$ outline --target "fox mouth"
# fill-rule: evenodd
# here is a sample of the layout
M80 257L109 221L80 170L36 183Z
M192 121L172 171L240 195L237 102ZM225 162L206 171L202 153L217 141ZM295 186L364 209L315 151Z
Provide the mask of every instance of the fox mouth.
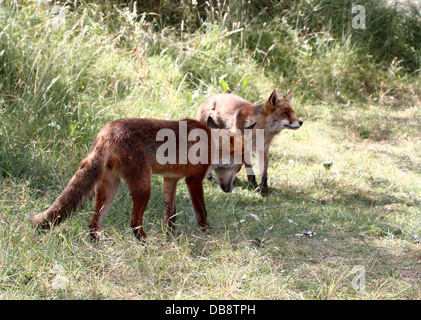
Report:
M301 127L303 123L303 121L299 120L295 121L291 121L284 119L283 118L280 122L280 125L281 129L286 129L284 128L295 130Z
M283 125L285 129L286 128L290 129L295 130L301 127L303 123L303 121L295 121L293 122L285 123L284 121Z
M289 129L296 130L302 126L300 125L298 126L284 125L284 127Z

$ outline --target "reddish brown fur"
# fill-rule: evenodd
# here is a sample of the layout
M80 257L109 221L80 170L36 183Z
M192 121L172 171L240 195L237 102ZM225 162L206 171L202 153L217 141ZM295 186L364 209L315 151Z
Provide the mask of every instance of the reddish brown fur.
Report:
M29 219L33 225L48 228L52 224L58 224L80 205L84 196L95 188L95 209L89 224L91 236L97 240L102 220L109 208L117 192L121 177L127 182L133 202L131 226L137 238L142 240L146 235L143 229L143 214L149 199L151 191L151 174L158 174L164 176L164 193L165 221L168 226L172 228L175 221L175 200L176 186L179 179L185 178L199 226L205 228L207 224L202 182L211 164L211 151L208 152L208 162L193 165L188 160L186 164L159 164L156 157L157 150L164 141L156 141L158 131L162 129L171 129L179 140L179 121L170 121L151 119L120 119L106 124L98 134L92 146L90 155L82 161L80 167L61 194L49 209L42 213L32 214ZM206 131L209 139L203 142L210 151L212 147L211 132L209 127L195 120L186 119L188 133L194 129L202 129ZM188 141L187 150L196 142Z
M261 168L261 177L260 190L263 195L268 192L267 178L268 160L268 153L270 145L273 139L281 130L286 128L293 129L299 128L303 122L296 117L290 103L292 98L293 92L291 92L282 98L278 98L275 89L269 98L264 104L256 105L242 98L232 94L221 94L210 97L200 107L197 114L197 119L205 124L207 117L212 117L216 123L220 128L237 128L242 129L246 128L253 123L256 123L254 129L264 129L264 146L263 150L259 155L259 160ZM245 163L248 179L253 185L257 186L256 179L251 164L250 158L247 158ZM253 145L254 147L256 137L255 130L253 130ZM251 155L246 152L246 157Z

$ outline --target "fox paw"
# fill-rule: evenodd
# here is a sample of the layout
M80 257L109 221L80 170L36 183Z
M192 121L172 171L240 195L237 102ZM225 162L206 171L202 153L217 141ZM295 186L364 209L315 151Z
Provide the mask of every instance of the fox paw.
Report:
M261 186L263 185L259 186L259 191L262 196L267 196L269 192L268 186L267 185Z

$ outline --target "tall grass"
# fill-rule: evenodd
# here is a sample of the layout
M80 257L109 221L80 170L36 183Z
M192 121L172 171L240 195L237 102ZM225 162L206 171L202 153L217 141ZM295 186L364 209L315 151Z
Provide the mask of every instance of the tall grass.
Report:
M92 88L93 84L88 77L88 70L98 57L106 50L110 35L98 33L97 23L93 23L92 11L85 9L77 15L70 15L69 28L54 26L52 9L36 2L26 6L15 6L3 9L2 19L1 50L3 52L1 65L3 114L2 121L2 177L30 177L36 181L45 181L51 170L50 166L62 155L62 150L74 147L74 143L87 142L86 136L90 136L90 131L98 129L93 120L102 107L94 104L94 100L87 93L96 91L98 87ZM39 150L49 150L55 153L47 155Z
M163 33L172 30L177 37L164 40L164 48L178 47L173 57L188 57L194 67L187 70L192 70L194 86L199 81L209 82L207 68L214 68L234 62L239 66L245 65L237 61L243 57L253 58L254 70L260 70L279 86L288 88L293 87L305 93L305 98L322 100L331 99L337 102L346 102L353 98L365 99L369 97L378 98L381 90L396 93L396 78L408 76L415 77L419 76L421 46L420 11L415 4L409 3L405 6L390 5L383 1L365 1L355 2L348 0L335 1L329 0L299 1L228 1L214 0L179 4L179 8L183 7L182 14L162 0L159 10L162 19L154 22ZM355 4L364 6L366 14L366 29L352 29L352 8ZM193 50L178 41L184 37L190 46L192 33L198 44ZM232 75L231 86L235 88L242 76ZM178 24L167 24L165 16L171 16L178 19ZM229 72L217 72L216 80L226 74L233 74ZM146 6L144 10L159 9ZM205 44L207 51L201 48Z

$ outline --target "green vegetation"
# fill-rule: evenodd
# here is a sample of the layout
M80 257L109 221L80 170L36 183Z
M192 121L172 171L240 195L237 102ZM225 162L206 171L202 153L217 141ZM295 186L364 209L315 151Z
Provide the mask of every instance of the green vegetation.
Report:
M145 7L110 1L63 4L40 1L6 1L0 8L0 299L420 299L421 175L421 60L421 10L407 2L309 0L293 1L235 1L146 1ZM177 194L178 225L174 238L167 239L163 231L162 178L154 177L152 195L145 216L145 230L149 237L143 246L135 239L129 227L131 202L127 187L123 185L103 224L102 240L97 246L90 242L87 226L93 206L92 200L61 225L48 232L34 231L26 220L29 212L45 210L61 191L87 153L98 130L109 120L124 117L150 117L168 119L194 118L198 107L210 95L223 91L227 88L253 102L263 102L275 87L280 94L295 90L293 104L297 115L305 121L298 131L283 131L273 144L270 154L269 196L264 198L245 187L246 175L242 170L233 194L224 194L214 182L205 181L206 199L212 234L202 234L197 226L185 184L180 182ZM353 29L351 7L362 4L366 11L366 29ZM352 287L356 266L364 266L366 286L363 291ZM316 232L313 237L299 237L305 231Z

